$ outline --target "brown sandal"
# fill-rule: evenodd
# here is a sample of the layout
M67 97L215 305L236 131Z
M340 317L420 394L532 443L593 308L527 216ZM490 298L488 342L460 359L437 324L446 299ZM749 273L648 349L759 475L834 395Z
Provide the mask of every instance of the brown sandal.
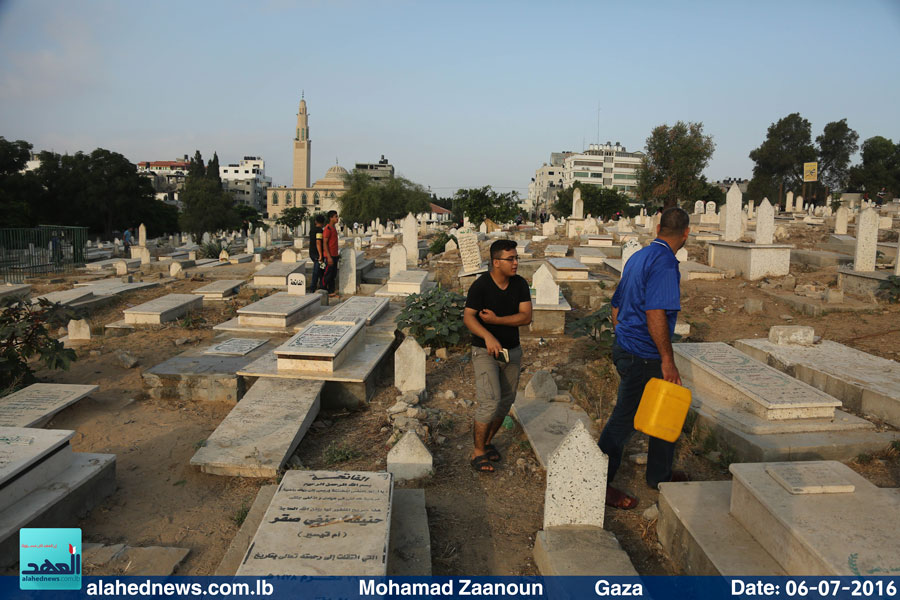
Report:
M634 509L638 504L637 498L631 496L609 485L607 487L605 500L606 506L626 510Z
M494 467L486 455L478 455L469 462L474 470L481 473L492 473L495 471Z

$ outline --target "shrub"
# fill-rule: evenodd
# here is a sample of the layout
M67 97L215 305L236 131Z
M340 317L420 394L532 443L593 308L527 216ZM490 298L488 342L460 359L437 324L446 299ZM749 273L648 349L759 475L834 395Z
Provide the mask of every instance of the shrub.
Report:
M407 296L405 305L396 319L399 329L407 329L421 346L431 346L437 348L454 346L460 343L466 330L463 320L465 297L452 291L446 291L438 286L421 294L412 294Z
M890 275L886 280L881 282L876 293L877 297L884 299L890 303L896 303L900 302L900 276ZM899 256L894 260L900 260L900 256Z
M218 259L220 254L224 250L230 253L231 251L231 244L215 240L202 244L198 252L198 257L203 258L207 258Z
M360 457L362 453L345 443L338 444L333 441L324 449L322 458L325 465L332 465L356 459Z
M590 337L596 347L605 355L611 351L614 335L614 328L612 322L612 309L611 304L607 303L594 313L576 320L571 323L567 326L567 330L574 338L586 336Z
M438 254L444 252L445 245L451 240L458 244L457 238L445 232L440 232L434 237L428 251L433 254Z
M9 392L34 382L34 372L28 363L30 358L37 355L44 366L50 369L68 369L71 362L77 359L74 350L64 348L61 342L51 337L49 328L63 326L73 314L57 303L53 303L45 299L39 299L38 304L32 304L29 300L8 297L0 299L0 393Z

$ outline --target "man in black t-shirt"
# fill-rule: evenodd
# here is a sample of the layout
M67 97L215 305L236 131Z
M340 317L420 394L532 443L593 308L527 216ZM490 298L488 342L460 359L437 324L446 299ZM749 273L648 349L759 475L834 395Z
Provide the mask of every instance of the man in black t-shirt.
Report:
M518 327L532 323L532 309L529 285L525 279L517 275L518 259L515 240L497 240L490 247L491 270L477 279L469 289L464 312L464 323L472 334L472 357L478 401L473 429L474 448L471 457L471 466L478 472L494 472L493 462L498 462L503 457L491 443L515 399L522 356Z
M312 284L311 288L313 292L322 287L322 278L323 270L321 264L323 253L322 249L323 239L323 231L325 220L323 214L316 214L314 221L314 227L311 229L309 241L310 247L309 251L310 257L313 263L312 276Z

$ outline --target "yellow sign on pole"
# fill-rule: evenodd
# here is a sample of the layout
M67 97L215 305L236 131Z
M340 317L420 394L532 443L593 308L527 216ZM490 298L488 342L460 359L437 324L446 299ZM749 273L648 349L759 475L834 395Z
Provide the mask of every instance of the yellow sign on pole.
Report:
M804 163L803 174L803 182L817 182L817 173L818 171L817 162L810 162Z

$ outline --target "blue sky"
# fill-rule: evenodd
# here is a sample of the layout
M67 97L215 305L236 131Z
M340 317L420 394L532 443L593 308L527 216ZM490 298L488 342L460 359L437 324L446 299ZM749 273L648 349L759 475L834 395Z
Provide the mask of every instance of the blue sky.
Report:
M762 143L768 125L794 111L811 121L814 138L827 122L845 117L863 140L877 134L900 142L900 1L814 2L478 2L338 1L181 2L0 0L0 135L59 152L89 151L102 146L134 160L170 160L199 149L206 159L216 150L222 163L235 162L245 155L262 155L275 184L290 185L291 143L301 90L305 90L310 113L313 181L337 160L344 168L386 156L401 174L446 196L458 188L488 185L525 194L529 180L552 151L579 150L593 142L599 141L619 141L630 150L640 150L654 125L700 120L717 145L706 175L712 179L751 176L750 150Z

